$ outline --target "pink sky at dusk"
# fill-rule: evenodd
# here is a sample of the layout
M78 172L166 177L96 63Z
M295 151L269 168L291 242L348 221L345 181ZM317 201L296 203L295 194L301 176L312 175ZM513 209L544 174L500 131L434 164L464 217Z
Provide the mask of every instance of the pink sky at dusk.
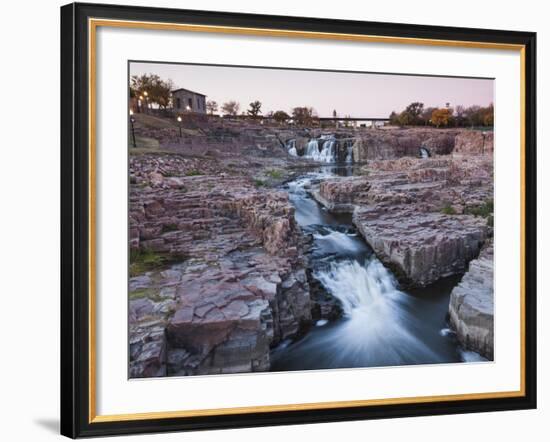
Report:
M335 109L339 116L364 117L387 117L393 110L401 111L410 103L416 101L423 102L425 106L443 107L448 102L451 106L462 105L467 106L474 105L487 106L494 101L494 79L479 79L360 73L348 73L266 68L252 68L131 62L130 67L130 75L149 73L157 74L164 79L171 79L176 87L181 87L205 94L208 100L215 100L219 105L230 100L239 102L242 110L246 110L250 102L257 100L261 101L263 115L270 111L283 110L290 113L291 109L298 106L312 106L321 117L330 117Z

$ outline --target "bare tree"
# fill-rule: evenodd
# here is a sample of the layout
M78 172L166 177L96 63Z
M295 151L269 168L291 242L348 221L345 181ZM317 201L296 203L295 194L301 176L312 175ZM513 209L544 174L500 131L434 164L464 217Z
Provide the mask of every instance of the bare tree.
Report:
M223 103L222 110L226 115L235 116L237 115L240 109L240 104L233 100Z
M218 104L217 102L213 100L209 100L206 104L206 108L210 115L212 115L216 112L218 111Z
M255 119L259 116L258 115L262 113L261 110L262 103L260 101L256 100L257 101L252 102L248 105L251 107L247 110L248 115Z

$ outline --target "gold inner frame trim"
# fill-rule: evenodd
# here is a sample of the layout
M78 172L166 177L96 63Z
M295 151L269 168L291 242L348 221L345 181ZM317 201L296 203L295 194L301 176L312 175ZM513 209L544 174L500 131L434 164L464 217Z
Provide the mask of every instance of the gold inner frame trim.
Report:
M451 401L509 398L525 396L525 296L525 148L525 102L526 98L525 69L525 46L518 44L396 37L384 36L255 28L133 21L89 18L88 22L89 50L88 58L89 68L88 77L89 95L89 230L88 234L89 246L89 381L88 422L93 423L208 416L235 415L251 413L267 413L289 411L319 410L333 408L341 408ZM212 409L205 409L100 415L96 414L96 252L96 54L96 30L101 27L129 28L150 30L177 31L274 37L317 39L375 43L418 45L518 51L520 55L520 180L520 206L521 210L520 245L520 390L512 391L410 397L292 404L254 406Z

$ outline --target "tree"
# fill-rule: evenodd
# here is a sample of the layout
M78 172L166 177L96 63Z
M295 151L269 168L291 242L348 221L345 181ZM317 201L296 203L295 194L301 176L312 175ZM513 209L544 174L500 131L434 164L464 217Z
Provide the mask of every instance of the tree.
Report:
M460 105L457 105L455 109L454 115L456 126L464 126L466 122L465 110L464 106Z
M206 104L206 108L210 115L212 115L216 112L218 111L218 104L217 102L213 100L209 100Z
M248 115L255 119L259 116L258 115L262 113L261 110L262 103L260 101L256 100L257 101L252 102L248 105L251 107L247 110Z
M170 79L166 80L162 80L157 74L142 74L141 76L135 75L131 77L130 88L130 97L147 97L143 99L145 101L144 105L151 107L152 104L156 104L159 108L164 109L168 107L171 103L171 92L174 88L173 82Z
M394 111L393 110L389 116L389 121L391 125L399 125L399 115Z
M437 127L444 126L448 125L452 117L453 110L450 108L441 108L433 111L431 119L433 124Z
M303 107L297 107L293 108L292 113L292 117L295 123L301 125L311 125L315 116L315 112L313 108L305 106Z
M476 105L474 105L465 109L465 115L467 122L468 125L473 126L479 126L483 124L481 113L481 107Z
M399 126L405 126L413 124L412 118L411 118L410 114L405 111L403 111L398 115L397 120L397 122Z
M433 111L437 109L434 107L427 107L426 109L425 107L420 117L422 122L424 125L428 125L431 124L431 119Z
M288 115L285 111L279 110L274 113L273 114L273 118L276 122L280 124L284 123L290 119L290 115Z
M237 115L240 109L240 104L233 100L223 103L222 110L226 115L235 116Z
M492 103L488 106L489 107L483 109L483 124L486 126L493 126L494 124L494 107Z
M424 104L420 102L413 102L407 106L404 112L406 112L409 123L407 124L416 125L421 123L421 116L423 112L424 108Z

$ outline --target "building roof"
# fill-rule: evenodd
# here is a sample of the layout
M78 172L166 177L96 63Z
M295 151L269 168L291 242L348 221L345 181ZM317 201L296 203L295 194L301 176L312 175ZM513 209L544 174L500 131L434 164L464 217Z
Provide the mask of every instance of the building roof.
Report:
M200 95L201 96L206 97L206 95L201 93L196 92L188 89L183 88L179 88L171 91L173 93L180 91L185 91L196 95Z

